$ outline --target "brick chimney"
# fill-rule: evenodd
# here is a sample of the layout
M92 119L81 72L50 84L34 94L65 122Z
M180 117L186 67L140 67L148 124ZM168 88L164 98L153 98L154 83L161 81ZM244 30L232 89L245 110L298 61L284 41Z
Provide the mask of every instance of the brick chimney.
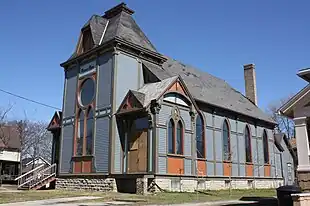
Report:
M245 96L257 106L257 93L256 82L255 65L253 64L247 64L242 67L244 67L244 71L245 89Z

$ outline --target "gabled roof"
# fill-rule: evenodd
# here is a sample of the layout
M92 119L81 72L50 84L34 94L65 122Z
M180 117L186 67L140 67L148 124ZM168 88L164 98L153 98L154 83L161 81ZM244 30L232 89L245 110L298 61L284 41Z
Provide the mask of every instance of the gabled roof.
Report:
M284 104L279 108L277 112L286 116L290 118L294 118L293 111L294 105L303 99L310 91L310 84L308 84L295 95L291 98Z
M167 57L168 60L161 66L153 64L143 60L143 65L147 67L151 72L161 80L167 79L167 78L180 75L184 81L189 91L196 100L221 108L254 118L274 125L277 123L273 120L259 108L248 99L244 95L233 88L229 84L223 80L177 61ZM102 44L116 38L119 38L145 49L153 52L157 51L150 41L136 23L132 17L133 11L127 7L125 3L122 3L106 12L103 17L95 16L93 22L102 18L108 21L105 29L101 29L93 30L99 33L92 36L101 36L101 42Z
M62 112L58 111L56 111L53 116L53 117L50 122L47 128L48 131L50 131L54 129L60 128L61 124L62 114Z
M166 56L167 60L161 67L157 65L151 63L143 62L144 65L155 75L161 80L167 78L167 76L171 76L180 75L184 81L189 91L196 100L218 107L226 109L235 112L261 120L269 123L276 124L272 119L259 108L248 99L244 95L233 88L225 81L214 76L206 72L203 72L195 68L172 59Z

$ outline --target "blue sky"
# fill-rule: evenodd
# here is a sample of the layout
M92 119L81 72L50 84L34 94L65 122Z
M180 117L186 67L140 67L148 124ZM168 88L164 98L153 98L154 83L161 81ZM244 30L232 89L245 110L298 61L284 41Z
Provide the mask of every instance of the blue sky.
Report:
M259 105L264 111L268 104L297 91L307 84L296 76L297 70L310 66L310 33L308 9L310 5L310 1L268 0L255 1L243 0L225 1L197 0L193 1L159 0L154 1L136 0L127 0L127 6L136 11L134 18L155 46L159 52L201 69L227 81L232 86L244 94L243 64L254 63L256 67L258 98ZM0 88L17 94L61 108L62 102L64 75L63 69L58 65L69 57L75 47L81 26L94 14L102 14L108 9L122 1L114 0L62 1L58 0L50 1L34 0L22 1L13 0L9 1L0 1L0 24L1 28L0 37L1 63ZM14 106L9 118L18 119L26 116L31 119L48 121L55 111L5 94L0 93L0 107L6 107L9 103Z

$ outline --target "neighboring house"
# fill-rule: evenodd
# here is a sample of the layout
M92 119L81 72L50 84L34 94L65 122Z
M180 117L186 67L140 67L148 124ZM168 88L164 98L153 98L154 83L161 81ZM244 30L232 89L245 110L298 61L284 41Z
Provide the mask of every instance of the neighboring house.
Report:
M298 182L301 188L306 191L310 191L310 162L309 157L310 153L309 144L310 112L310 83L309 85L310 79L310 69L309 68L298 71L297 75L301 78L307 81L307 85L302 89L294 96L290 99L279 109L279 113L285 116L294 120L295 126L296 149L298 158L297 175Z
M56 188L82 188L92 188L95 183L98 190L113 190L116 184L119 191L130 191L143 192L147 189L164 189L172 191L193 191L197 189L222 189L230 187L237 188L273 188L283 184L291 184L294 177L288 164L293 162L292 157L287 151L287 142L284 137L275 140L274 130L276 123L257 106L255 67L252 63L244 66L246 96L235 90L225 81L170 58L159 53L136 23L132 16L134 12L123 3L105 12L103 16L95 15L83 26L75 52L62 66L65 73L65 82L63 108L60 119L56 112L51 123L55 122L53 131L55 148L60 147L58 174Z
M16 126L12 125L2 125L0 128L0 157L1 171L2 179L3 181L8 180L10 181L15 179L19 174L20 156L20 139Z

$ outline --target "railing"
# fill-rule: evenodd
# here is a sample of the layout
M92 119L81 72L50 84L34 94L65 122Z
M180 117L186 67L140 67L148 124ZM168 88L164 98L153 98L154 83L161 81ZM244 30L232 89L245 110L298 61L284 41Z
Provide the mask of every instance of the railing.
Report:
M20 176L15 179L15 181L18 181L18 188L22 187L24 184L26 182L31 178L35 175L34 174L38 172L43 169L45 165L42 164L35 168Z
M31 188L40 183L54 176L56 176L56 163L52 165L51 165L46 168L42 170L36 174L28 181L29 183L29 188Z
M56 164L50 165L43 164L45 165L41 165L34 169L15 179L16 180L18 180L18 188L27 187L30 189L31 188L40 182L41 182L53 176L56 176Z

